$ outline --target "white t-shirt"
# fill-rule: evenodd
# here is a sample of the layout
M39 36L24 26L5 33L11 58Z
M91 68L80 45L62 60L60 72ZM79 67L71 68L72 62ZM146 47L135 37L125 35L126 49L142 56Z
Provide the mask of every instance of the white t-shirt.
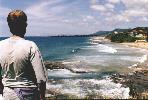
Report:
M34 42L27 40L26 40L23 38L13 39L15 38L10 38L0 41L0 67L2 67L2 69L3 83L5 87L34 87L36 83L40 83L41 81L46 82L47 78L47 75L45 66L44 66L42 58L39 50L37 46Z

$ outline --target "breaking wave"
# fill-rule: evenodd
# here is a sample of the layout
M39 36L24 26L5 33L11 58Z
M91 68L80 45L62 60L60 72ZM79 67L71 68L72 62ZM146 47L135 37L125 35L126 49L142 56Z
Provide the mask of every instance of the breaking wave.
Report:
M48 77L52 77L53 79L53 77L66 78L74 77L78 75L79 74L73 73L69 70L65 69L55 69L53 70L48 70Z
M80 98L85 98L85 97L90 95L98 98L100 95L102 99L103 98L121 99L128 99L129 95L129 88L124 87L123 88L121 84L117 84L113 82L109 79L101 79L103 80L91 79L64 79L59 81L59 84L55 85L51 84L52 83L48 84L47 83L47 88L50 89L58 91L62 94L65 94L74 95Z
M140 63L144 63L147 59L147 54L143 55L142 57L140 57L139 61Z
M89 46L88 46L85 48L82 49L94 49L98 51L99 52L112 53L116 53L118 51L114 48L106 45L101 44L97 44L97 46L95 42L95 45Z

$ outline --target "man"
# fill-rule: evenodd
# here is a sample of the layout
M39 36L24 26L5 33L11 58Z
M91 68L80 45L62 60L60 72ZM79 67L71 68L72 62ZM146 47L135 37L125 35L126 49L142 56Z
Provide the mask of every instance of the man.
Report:
M0 69L0 100L2 99L3 91L4 85L3 87L2 79L1 70L1 66Z
M24 39L24 36L26 32L27 22L27 17L25 13L23 11L19 10L15 10L11 12L10 12L7 18L8 25L10 29L10 31L13 35L10 38L0 41L0 68L2 68L2 72L3 78L4 89L3 93L4 99L9 100L44 100L45 98L46 83L47 79L46 70L39 50L37 46L34 42L27 40Z

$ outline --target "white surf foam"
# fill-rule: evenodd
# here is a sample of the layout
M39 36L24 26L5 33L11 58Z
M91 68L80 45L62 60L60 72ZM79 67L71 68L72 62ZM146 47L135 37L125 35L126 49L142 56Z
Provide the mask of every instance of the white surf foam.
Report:
M69 60L70 61L66 60L61 63L63 64L77 64L81 62L80 60L75 60L77 59L71 60L73 59Z
M142 63L144 63L147 59L147 55L143 55L143 56L139 58L139 62Z
M137 67L139 63L144 63L147 59L148 54L147 56L147 54L143 55L142 57L138 57L138 63L134 64L133 65L128 67L128 68Z
M62 92L59 93L68 94L74 95L80 98L83 98L88 95L100 95L105 98L108 97L106 98L119 99L128 99L129 95L129 88L122 87L121 84L117 84L108 79L99 80L93 79L78 79L74 80L70 79L65 79L62 82L64 83L59 83L63 85L60 85L60 88L58 84L58 88L52 87L51 83L50 85L49 83L47 87L49 89L53 88L57 90L57 89Z
M99 43L93 42L89 42L90 44L97 45Z
M116 53L118 51L116 49L110 46L105 45L101 44L97 44L97 45L88 46L85 48L82 49L93 49L98 51L99 52L112 53Z
M125 61L126 61L139 62L139 61L141 58L142 57L132 56L119 56L118 59Z
M73 73L69 70L65 69L54 69L52 70L48 70L48 76L51 77L62 77L66 78L70 77L74 77L80 74Z
M116 53L117 51L115 48L108 46L100 44L98 45L99 49L98 50L102 52L112 53Z
M130 68L137 67L138 66L138 62L137 64L132 64L134 65L127 67Z
M94 65L105 65L106 64L105 61L107 61L108 58L104 58L106 57L102 58L102 56L98 55L91 55L93 56L87 55L89 56L85 55L87 56L83 55L85 56L75 56L71 59L74 59L76 61L69 63L71 66L73 64L75 66L80 66L78 65L85 67L85 66ZM69 64L67 63L66 61L66 64Z

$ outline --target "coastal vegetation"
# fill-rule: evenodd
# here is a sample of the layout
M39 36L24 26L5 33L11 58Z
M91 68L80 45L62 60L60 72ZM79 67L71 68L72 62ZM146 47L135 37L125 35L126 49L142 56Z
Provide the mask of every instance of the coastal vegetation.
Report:
M147 42L148 38L148 27L138 27L134 28L122 29L118 28L111 31L99 31L92 34L84 35L73 35L71 36L67 35L53 36L54 37L86 37L101 36L105 36L105 38L111 40L111 42L116 42L120 43L125 42L135 42L137 40L146 40Z
M112 42L120 42L118 43L125 42L135 42L136 40L136 38L129 35L130 34L124 33L126 34L122 33L118 33L120 34L110 34L105 37L109 38L111 41Z
M110 32L110 33L106 35L106 38L111 40L111 42L120 42L118 43L125 42L135 42L137 40L147 40L148 32L148 27L135 27L137 28L129 29L116 29Z
M111 31L99 31L91 34L81 35L62 35L48 36L51 37L89 37L102 36L106 37L108 39L113 39L113 42L132 42L136 40L142 40L147 38L148 32L148 27L135 27L137 28L122 29L118 28ZM36 37L38 37L37 35ZM117 39L118 38L120 39ZM127 38L129 39L126 39Z

